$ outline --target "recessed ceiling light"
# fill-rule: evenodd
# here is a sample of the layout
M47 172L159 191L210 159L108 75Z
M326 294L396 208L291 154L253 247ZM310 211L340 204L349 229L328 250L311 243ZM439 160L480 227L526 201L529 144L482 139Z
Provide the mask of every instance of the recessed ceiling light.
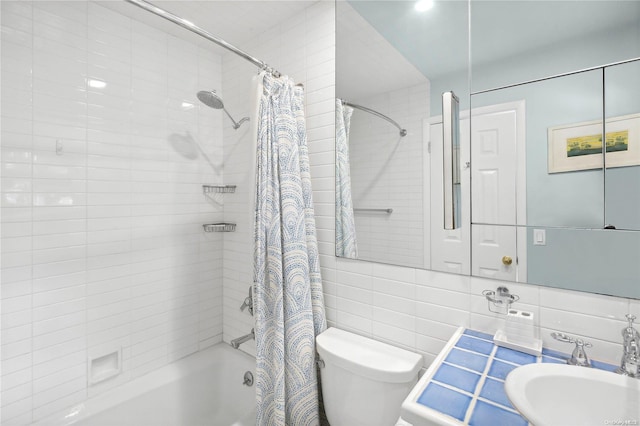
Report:
M430 9L434 6L434 1L432 0L419 0L415 3L414 7L416 11L420 12L424 12Z

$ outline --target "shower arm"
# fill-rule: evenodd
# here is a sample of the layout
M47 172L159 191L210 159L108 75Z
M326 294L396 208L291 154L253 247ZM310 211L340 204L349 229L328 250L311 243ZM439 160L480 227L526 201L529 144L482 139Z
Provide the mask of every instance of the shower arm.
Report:
M238 122L236 122L233 118L223 106L223 110L227 115L232 122L233 123L233 127L236 131L244 122L251 120L250 119L249 117L244 117Z
M250 119L249 117L245 117L243 118L237 123L237 127L233 127L237 130L244 122L251 120Z

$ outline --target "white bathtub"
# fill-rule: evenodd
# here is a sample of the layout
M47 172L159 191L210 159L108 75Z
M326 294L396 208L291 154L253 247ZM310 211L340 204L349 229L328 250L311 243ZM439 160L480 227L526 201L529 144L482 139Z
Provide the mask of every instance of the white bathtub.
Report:
M255 387L243 386L243 377L246 370L255 373L255 359L222 343L185 358L84 402L59 418L54 423L65 425L84 426L144 426L148 425L213 426L254 426L256 417L255 408Z

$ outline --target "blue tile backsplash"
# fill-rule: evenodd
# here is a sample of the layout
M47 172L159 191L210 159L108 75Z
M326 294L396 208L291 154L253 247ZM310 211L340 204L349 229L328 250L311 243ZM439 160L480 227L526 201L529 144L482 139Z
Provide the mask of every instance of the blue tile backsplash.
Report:
M489 358L486 356L476 354L471 352L465 351L455 348L453 348L445 360L447 363L464 367L477 372L482 373L485 369L487 362Z
M528 354L507 348L502 347L498 347L495 354L495 358L501 359L507 361L520 365L524 365L536 362L537 357L533 355Z
M511 411L505 410L497 406L479 400L472 414L468 424L475 426L484 426L488 425L497 426L526 426L528 423L523 417Z
M481 375L459 368L446 364L442 364L433 377L433 380L445 384L461 389L470 393L473 393L481 377Z
M443 413L457 420L459 424L478 426L525 426L529 423L512 406L504 390L504 381L511 370L523 365L540 362L565 363L568 358L567 354L544 349L541 358L510 349L494 345L491 335L471 330L466 330L447 354L418 399L418 403ZM595 361L592 361L594 367L607 370L614 370L615 366Z
M488 372L489 376L503 380L505 380L507 375L514 369L518 366L497 360L494 360Z
M488 355L492 352L494 346L492 341L488 341L477 338L467 336L463 334L459 339L455 346L461 348L481 354Z
M514 408L511 404L506 394L504 387L504 383L500 381L489 378L487 378L484 384L480 393L480 397L482 397L490 401L495 402L509 408Z
M431 382L419 398L417 402L421 404L457 419L463 421L472 398L469 396Z
M463 334L471 336L480 338L481 339L492 341L493 337L492 335L485 333L473 330L466 329Z

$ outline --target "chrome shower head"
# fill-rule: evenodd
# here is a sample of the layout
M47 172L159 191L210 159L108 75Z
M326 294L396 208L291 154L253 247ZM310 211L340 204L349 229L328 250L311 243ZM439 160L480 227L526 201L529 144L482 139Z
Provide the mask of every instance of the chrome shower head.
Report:
M227 115L233 123L233 127L236 131L245 121L249 121L249 117L244 117L237 123L224 107L223 99L217 94L215 90L211 90L209 91L199 91L197 94L198 99L203 103L208 106L215 109L222 109Z
M224 109L224 104L220 96L216 93L215 89L210 91L199 91L197 94L198 99L203 103L208 106L215 109Z

